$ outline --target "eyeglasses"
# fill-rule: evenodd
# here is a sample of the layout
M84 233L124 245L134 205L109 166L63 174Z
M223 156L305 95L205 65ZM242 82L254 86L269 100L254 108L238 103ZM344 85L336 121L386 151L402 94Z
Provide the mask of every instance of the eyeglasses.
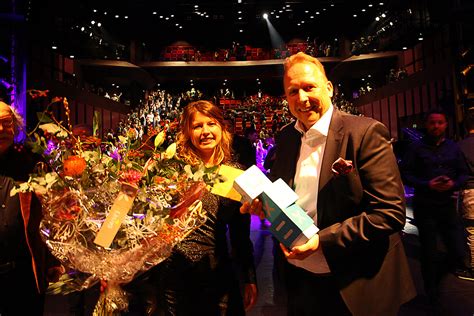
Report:
M0 125L4 128L11 128L14 124L13 119L0 119Z

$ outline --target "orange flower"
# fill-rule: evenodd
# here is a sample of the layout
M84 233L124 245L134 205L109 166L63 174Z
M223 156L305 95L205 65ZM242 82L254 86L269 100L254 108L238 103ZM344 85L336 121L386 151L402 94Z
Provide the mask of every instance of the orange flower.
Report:
M84 158L77 156L71 156L65 160L63 166L64 175L67 176L77 176L81 175L84 171L86 167L86 162Z

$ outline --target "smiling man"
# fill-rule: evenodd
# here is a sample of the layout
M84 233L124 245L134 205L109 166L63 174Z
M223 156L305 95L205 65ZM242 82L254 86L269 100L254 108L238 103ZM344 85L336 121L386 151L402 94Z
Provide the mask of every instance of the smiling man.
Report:
M288 58L285 63L284 87L290 111L297 121L284 127L280 133L275 161L271 171L272 181L280 177L293 188L299 197L296 203L305 210L319 228L319 232L305 244L288 249L281 247L284 255L288 298L288 315L396 315L400 306L415 296L415 292L404 250L399 234L405 223L405 205L403 189L396 161L390 145L388 130L381 123L369 118L353 116L339 111L332 106L333 85L326 77L323 65L316 59L301 52ZM244 203L240 211L261 214L261 202L254 200L251 205ZM353 166L348 174L336 174L334 164L338 160Z

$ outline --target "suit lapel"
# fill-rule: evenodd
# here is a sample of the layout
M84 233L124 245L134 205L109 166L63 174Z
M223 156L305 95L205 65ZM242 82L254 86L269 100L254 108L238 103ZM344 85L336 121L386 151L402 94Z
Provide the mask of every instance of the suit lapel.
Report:
M340 156L342 141L344 135L343 124L340 112L336 109L334 109L329 129L321 167L321 174L320 174L318 191L319 193L323 189L333 176L332 170L332 165ZM318 200L322 197L318 195Z

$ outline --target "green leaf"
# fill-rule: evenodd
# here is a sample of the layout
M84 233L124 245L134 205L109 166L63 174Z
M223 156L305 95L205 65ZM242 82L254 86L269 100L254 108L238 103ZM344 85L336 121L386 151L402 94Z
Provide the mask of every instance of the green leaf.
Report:
M50 116L49 116L44 112L37 112L36 115L37 113L38 120L40 124L50 123L54 122L53 121Z

